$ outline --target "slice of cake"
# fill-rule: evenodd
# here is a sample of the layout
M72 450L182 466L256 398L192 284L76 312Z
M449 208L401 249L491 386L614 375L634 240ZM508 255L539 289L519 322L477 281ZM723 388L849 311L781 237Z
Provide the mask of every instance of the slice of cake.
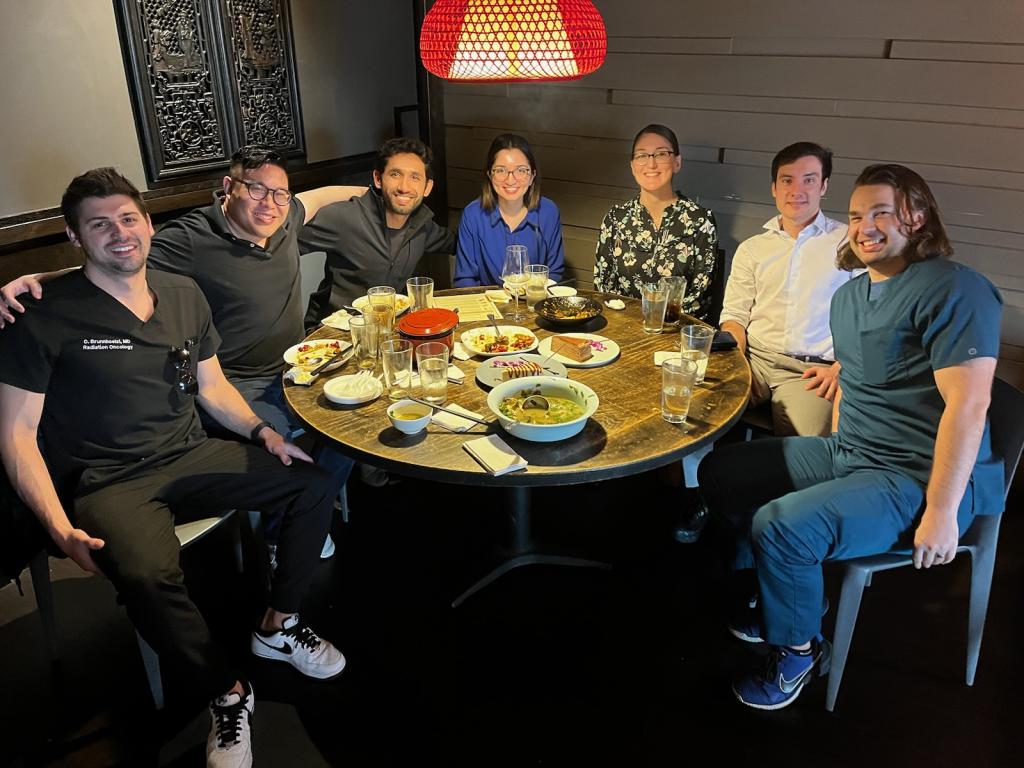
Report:
M588 339L558 335L552 338L552 343L551 348L553 352L578 362L583 362L589 359L593 356L593 350Z

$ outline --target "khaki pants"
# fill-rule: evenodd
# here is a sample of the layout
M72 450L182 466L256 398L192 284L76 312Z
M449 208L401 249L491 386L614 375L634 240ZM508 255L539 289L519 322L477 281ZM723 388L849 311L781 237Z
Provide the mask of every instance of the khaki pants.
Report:
M819 364L806 363L782 354L766 351L749 342L748 354L752 375L751 404L758 405L770 401L775 434L779 436L827 436L831 434L832 402L818 396L814 390L805 390L807 381L802 378L804 371Z

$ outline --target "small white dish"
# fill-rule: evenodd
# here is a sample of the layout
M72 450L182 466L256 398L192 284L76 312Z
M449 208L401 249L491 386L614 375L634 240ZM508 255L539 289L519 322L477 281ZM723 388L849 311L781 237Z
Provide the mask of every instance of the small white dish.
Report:
M620 299L611 299L604 301L605 305L614 310L620 311L625 309L625 302Z
M387 410L388 417L395 429L405 434L414 435L422 431L429 422L433 414L433 409L427 406L408 399L404 399L396 402L389 406ZM396 414L400 413L407 414L416 414L416 418L401 418Z
M344 405L356 405L372 401L379 397L383 392L383 385L378 379L368 374L359 374L340 376L331 379L324 384L323 391L328 400L334 403Z
M549 291L550 295L558 297L571 296L577 295L577 290L569 286L550 286Z

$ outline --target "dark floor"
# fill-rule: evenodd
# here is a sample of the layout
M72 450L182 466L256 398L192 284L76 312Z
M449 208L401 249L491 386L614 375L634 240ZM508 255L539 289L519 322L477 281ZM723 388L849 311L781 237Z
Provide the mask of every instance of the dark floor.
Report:
M659 765L1018 766L1024 742L1015 692L1024 689L1024 667L1018 654L1024 537L1019 484L1006 515L979 672L973 689L963 685L968 559L925 573L903 570L880 575L867 594L835 714L824 711L824 680L814 683L791 708L773 714L751 711L734 701L728 683L732 670L756 660L755 653L724 631L724 579L711 538L688 548L669 541L668 493L652 474L604 484L543 490L535 495L538 534L562 552L567 548L612 562L612 571L536 566L517 570L454 610L449 602L485 565L482 556L502 534L501 491L430 485L412 480L384 489L368 489L353 481L351 523L337 526L338 556L324 564L305 613L348 657L348 668L337 681L316 684L283 667L247 657L247 628L260 610L253 583L231 570L226 540L211 538L185 552L195 595L219 637L233 649L254 683L256 765L419 766L630 766ZM104 579L64 579L55 584L63 663L50 669L36 613L0 625L0 755L12 765L202 765L206 728L204 704L176 686L173 670L165 670L168 708L154 712L133 633ZM838 587L831 573L829 593L835 603Z

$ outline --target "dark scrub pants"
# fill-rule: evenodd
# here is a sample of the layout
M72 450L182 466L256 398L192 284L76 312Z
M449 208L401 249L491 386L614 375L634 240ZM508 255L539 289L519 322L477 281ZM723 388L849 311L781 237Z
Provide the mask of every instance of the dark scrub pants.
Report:
M186 591L179 563L180 546L174 532L174 524L232 509L257 509L282 519L270 607L287 614L298 611L311 579L331 520L335 488L330 475L316 466L295 459L290 467L260 447L210 438L182 456L161 467L86 494L75 499L75 525L106 544L91 555L101 570L112 581L136 629L160 657L171 659L211 698L225 693L238 678L212 640L208 627Z

